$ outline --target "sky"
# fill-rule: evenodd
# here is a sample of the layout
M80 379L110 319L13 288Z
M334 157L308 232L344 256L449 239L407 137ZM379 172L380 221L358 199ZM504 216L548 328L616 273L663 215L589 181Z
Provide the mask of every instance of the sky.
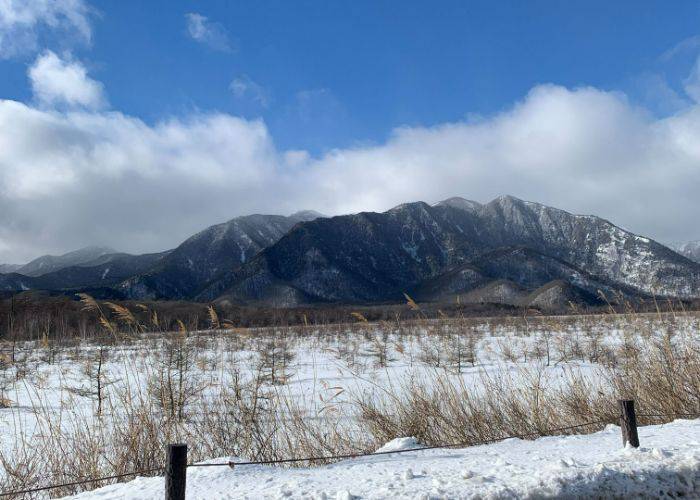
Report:
M250 213L288 213L307 208L331 214L387 209L405 201L435 202L455 195L483 202L505 193L575 212L602 216L626 229L666 242L700 239L700 106L700 2L669 2L451 1L179 1L0 0L0 262L23 262L45 253L60 253L87 245L106 245L127 252L157 251L172 247L206 226Z

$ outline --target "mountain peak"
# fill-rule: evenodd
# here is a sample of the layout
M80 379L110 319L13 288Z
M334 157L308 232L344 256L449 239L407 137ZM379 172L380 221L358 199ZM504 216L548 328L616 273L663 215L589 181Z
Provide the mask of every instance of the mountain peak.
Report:
M313 220L323 216L316 211L306 210L288 216L257 214L236 217L227 222L211 226L184 241L170 254L147 271L123 281L119 286L120 290L129 296L140 300L156 298L183 299L190 297L195 291L220 273L235 269L245 263L261 251L275 243L297 224Z
M491 203L506 204L515 204L528 203L523 200L514 196L510 195L501 195L494 199Z
M402 203L393 207L386 212L391 213L409 210L423 209L430 206L425 203L426 202L421 201L413 202Z
M385 212L329 219L326 224L309 233L301 224L255 258L211 284L197 297L201 300L212 300L223 295L242 301L293 304L318 301L363 302L400 300L402 292L413 289L425 292L424 297L443 297L445 293L465 293L499 279L516 283L530 292L556 280L562 280L594 297L598 290L608 293L618 292L643 297L652 293L681 298L700 297L700 266L647 240L625 231L600 218L580 217L558 209L504 195L475 210L437 210L422 202L404 203ZM542 299L543 304L577 294L554 286ZM476 207L474 203L458 198L451 198L437 205Z
M302 220L307 221L313 220L319 218L326 218L327 216L318 212L314 210L302 210L294 213L289 216L290 218Z
M117 253L114 249L104 246L88 246L58 256L52 255L45 255L37 258L22 266L16 270L17 273L29 276L37 276L58 270L63 268L86 263L109 254Z
M460 197L452 197L441 201L435 204L435 206L448 206L450 207L468 211L474 211L482 207L480 203Z

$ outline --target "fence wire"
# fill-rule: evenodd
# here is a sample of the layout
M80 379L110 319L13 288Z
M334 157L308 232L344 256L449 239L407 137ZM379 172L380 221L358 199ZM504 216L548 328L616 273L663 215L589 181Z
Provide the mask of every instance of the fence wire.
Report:
M442 448L463 448L495 443L509 439L525 439L535 437L542 437L556 433L568 431L580 428L613 423L609 420L599 420L562 427L520 434L516 434L473 442L447 443L441 443L435 445L387 451L343 454L298 458L262 460L237 462L233 461L204 464L188 464L187 467L227 467L232 468L249 465L264 465L327 461L396 454L424 451ZM65 483L49 485L41 487L5 492L0 492L0 497L26 494L55 489L123 478L131 476L147 474L163 471L165 467L153 468L97 478L87 478ZM647 414L639 413L636 417L659 418L688 417L699 417L700 413Z
M525 433L467 443L443 443L434 445L397 450L326 456L287 459L238 462L233 462L206 464L193 464L189 466L194 467L227 466L233 468L236 466L251 465L267 465L279 463L289 463L311 461L326 461L382 455L396 454L429 450L443 448L452 448L476 446L493 443L514 438L525 439L531 437L544 436L552 433L565 431L583 427L609 423L608 421L594 421L565 427L550 429L540 432Z
M147 469L97 478L87 478L66 483L63 483L28 489L0 493L0 497L18 495L31 493L61 488L62 487L76 486L90 483L118 479L125 477L151 473L163 470L166 467L156 467L158 468Z

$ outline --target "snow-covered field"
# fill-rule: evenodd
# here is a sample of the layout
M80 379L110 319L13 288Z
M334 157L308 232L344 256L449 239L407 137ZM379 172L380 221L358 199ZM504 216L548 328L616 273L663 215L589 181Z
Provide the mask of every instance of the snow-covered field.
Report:
M436 449L396 455L379 455L348 460L325 466L301 469L283 469L260 465L242 466L232 469L228 467L191 467L187 473L187 498L206 500L220 499L307 498L311 499L472 498L675 498L679 497L696 498L700 497L700 421L678 420L668 424L640 428L641 448L621 447L619 427L612 425L595 434L560 437L545 437L532 441L512 439L495 444L458 449ZM109 486L72 497L78 499L159 499L163 497L164 481L161 477L137 478L128 483ZM398 439L386 444L382 451L416 446L412 439ZM226 457L203 463L222 463L236 458Z
M223 455L255 460L374 450L393 438L417 438L422 444L476 442L481 438L520 433L611 417L616 410L609 374L626 368L651 344L698 348L698 316L651 316L449 320L301 328L146 334L105 345L87 341L68 345L23 344L15 346L14 363L8 360L10 346L4 345L0 389L5 408L0 409L0 490L9 491L162 466L164 444L186 440L196 462ZM619 488L620 494L652 488L698 488L698 457L692 449L700 439L700 427L690 420L642 429L642 450L621 450L619 429L608 428L590 436L547 437L534 441L509 440L498 444L454 450L434 450L357 459L320 467L287 469L258 466L189 469L188 478L192 498L338 497L508 497L587 494L605 486ZM162 498L162 478L140 478L125 485L109 486L92 494L110 498ZM107 484L92 483L40 494L60 496ZM430 400L431 388L449 386L444 400ZM682 379L668 381L683 388L689 375L677 373ZM610 401L610 408L588 407L602 399ZM469 397L469 402L451 404L448 397ZM481 406L508 403L503 412ZM421 418L422 404L432 405L429 416ZM581 408L574 410L564 407L575 399ZM658 413L663 403L644 409ZM602 425L580 430L589 433L601 429ZM642 481L626 478L632 470ZM511 412L525 412L511 421ZM546 406L555 399L566 403Z

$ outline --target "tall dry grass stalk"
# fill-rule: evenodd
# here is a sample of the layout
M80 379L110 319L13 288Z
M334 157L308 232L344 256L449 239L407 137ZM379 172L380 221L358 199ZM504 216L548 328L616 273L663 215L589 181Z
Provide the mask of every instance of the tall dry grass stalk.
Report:
M617 398L634 397L640 415L700 413L700 351L697 316L680 312L675 315L552 318L548 317L422 320L375 323L360 320L346 326L282 328L248 330L245 335L229 331L194 333L178 320L178 332L138 333L136 318L108 307L118 324L134 334L127 336L110 336L94 342L18 346L15 359L0 363L0 388L7 401L22 388L29 388L30 411L15 407L3 409L13 422L14 442L0 451L0 491L71 481L78 477L99 477L162 466L165 442L188 441L193 461L222 455L267 460L372 451L394 437L414 436L423 444L474 443L515 435L552 433L552 429L588 422L603 422L565 432L592 432L617 418ZM353 387L319 381L311 396L301 396L292 376L301 351L325 353L342 364L341 378L364 382ZM61 405L54 404L38 367L45 365L83 364L89 384L76 390L69 379L61 381ZM53 496L67 495L102 485L97 482L52 491ZM85 307L109 321L98 302L86 295ZM399 364L401 379L376 376ZM675 417L639 417L642 424L669 421ZM121 362L118 381L107 368ZM597 369L581 369L583 361L597 362ZM77 398L89 398L93 405L77 405ZM150 319L155 329L160 322Z

